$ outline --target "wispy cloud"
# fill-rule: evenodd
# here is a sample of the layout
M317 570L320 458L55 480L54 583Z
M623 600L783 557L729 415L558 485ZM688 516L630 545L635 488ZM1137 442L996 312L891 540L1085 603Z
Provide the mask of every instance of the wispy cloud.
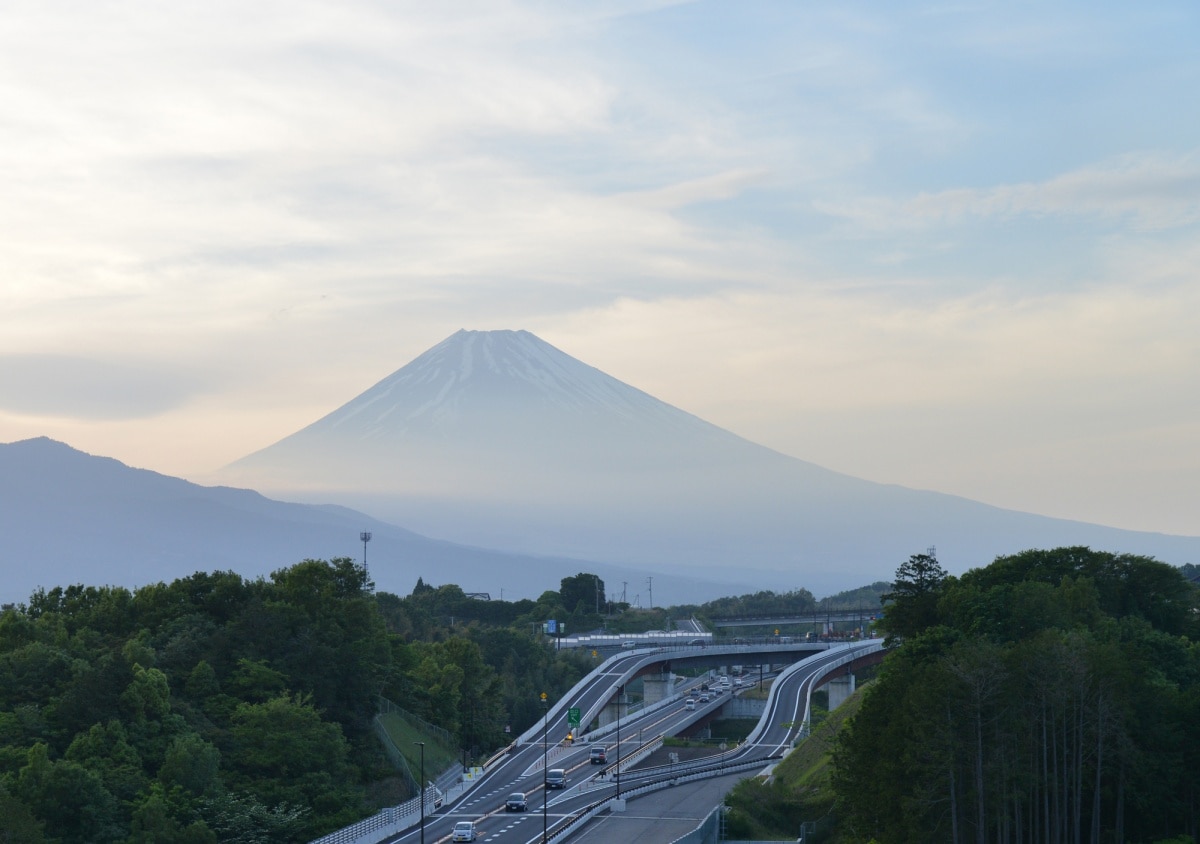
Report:
M845 201L815 200L814 205L819 211L877 230L927 228L962 222L972 218L1006 220L1024 216L1094 217L1116 223L1127 219L1134 228L1150 230L1183 227L1200 222L1200 156L1193 153L1174 157L1157 154L1131 154L1118 159L1074 170L1044 181L1004 185L984 189L962 188L920 194L904 201L876 197Z
M119 363L58 355L0 355L0 413L34 417L57 417L77 419L129 420L154 416L180 406L198 388L195 375L177 367L168 370L144 364Z
M459 328L527 328L640 387L802 456L831 455L864 475L865 457L903 472L977 466L975 431L998 453L1023 417L1097 433L1117 411L1069 414L1070 384L1092 383L1144 405L1149 384L1179 396L1193 361L1200 212L1200 126L1189 109L1197 76L1194 4L1182 0L1133 9L1114 3L1017 8L975 3L854 8L773 0L745 5L633 0L466 0L450 3L302 0L287 2L22 1L6 5L0 45L0 439L43 434L170 471L219 466L303 426ZM1199 409L1181 399L1158 415L1181 453ZM883 420L902 417L931 431L923 447L889 448ZM1129 424L1129 442L1145 442L1147 428Z

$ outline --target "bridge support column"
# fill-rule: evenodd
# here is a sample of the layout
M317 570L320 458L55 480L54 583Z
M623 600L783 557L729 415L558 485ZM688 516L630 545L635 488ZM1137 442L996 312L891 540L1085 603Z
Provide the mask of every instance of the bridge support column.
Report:
M827 684L828 696L829 700L828 705L829 710L832 711L847 699L855 690L855 676L852 672L831 679Z
M747 698L736 696L727 700L720 710L721 718L749 718L758 719L766 710L766 699L758 698Z
M628 711L628 695L619 697L615 695L605 706L597 716L598 726L602 727L615 722L619 717L623 718L627 717Z
M643 688L644 702L647 706L671 696L674 692L674 688L676 679L674 673L666 673L654 677L648 676L643 679Z

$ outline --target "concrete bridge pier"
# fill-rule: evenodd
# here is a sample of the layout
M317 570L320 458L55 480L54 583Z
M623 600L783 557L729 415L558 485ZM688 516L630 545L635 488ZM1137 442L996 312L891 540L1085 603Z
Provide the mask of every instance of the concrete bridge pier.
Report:
M855 677L853 673L847 672L846 674L830 679L827 684L828 696L828 707L831 712L847 699L855 690Z
M603 727L616 721L620 718L626 718L628 714L628 694L615 696L604 707L597 716L598 726Z
M650 705L673 695L676 678L673 673L668 672L655 676L647 676L643 678L643 699L646 706Z

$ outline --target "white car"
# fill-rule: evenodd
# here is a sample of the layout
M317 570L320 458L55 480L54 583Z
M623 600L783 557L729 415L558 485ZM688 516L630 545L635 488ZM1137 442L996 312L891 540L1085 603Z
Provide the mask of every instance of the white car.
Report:
M476 840L477 835L474 823L469 821L464 821L456 824L453 831L452 842L472 842Z

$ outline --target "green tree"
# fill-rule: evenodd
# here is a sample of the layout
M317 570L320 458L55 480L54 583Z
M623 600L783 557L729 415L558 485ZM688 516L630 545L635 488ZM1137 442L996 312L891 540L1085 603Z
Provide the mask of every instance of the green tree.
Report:
M1013 840L1018 829L1027 841L1142 841L1194 832L1200 824L1200 751L1200 643L1176 632L1192 628L1177 612L1195 598L1191 585L1152 560L1067 548L1017 554L954 578L908 576L895 623L899 646L893 649L848 730L839 737L835 781L841 814L854 841L874 837L883 844ZM936 594L936 605L906 602Z
M105 788L99 777L81 765L68 760L51 761L45 744L36 744L28 753L26 766L21 769L16 782L15 794L45 826L46 836L68 841L95 842L99 844L118 841L123 836L118 801Z
M168 748L162 765L157 772L158 781L167 789L178 788L191 796L200 796L218 791L221 787L220 768L220 753L218 749L194 733L188 733L175 738Z
M107 789L115 796L124 801L132 800L148 785L142 761L136 749L129 743L125 729L120 721L113 719L104 724L95 724L85 733L78 733L65 753L65 759L79 763L99 776Z
M559 594L562 605L568 613L573 613L578 610L586 614L596 614L598 605L604 606L604 581L594 574L581 572L573 576L561 578Z
M196 821L186 825L175 817L169 802L158 792L154 792L138 805L133 813L130 826L130 834L123 844L216 844L218 838L202 821Z
M239 761L238 770L230 773L232 783L238 790L253 794L267 806L309 806L340 810L330 804L354 802L342 785L351 779L347 764L350 749L339 725L325 721L307 699L299 695L277 697L263 703L243 703L234 713L230 730L230 751Z
M39 821L27 805L6 790L2 781L0 781L0 842L7 844L43 844L46 840L43 830L45 825Z
M933 553L913 555L897 569L891 592L882 597L885 614L879 625L887 634L889 642L913 636L939 623L938 602L947 578L946 573Z
M309 812L307 808L296 805L278 805L270 808L251 795L224 792L202 802L201 811L207 827L216 833L221 844L271 844L301 840L302 831L306 828Z

